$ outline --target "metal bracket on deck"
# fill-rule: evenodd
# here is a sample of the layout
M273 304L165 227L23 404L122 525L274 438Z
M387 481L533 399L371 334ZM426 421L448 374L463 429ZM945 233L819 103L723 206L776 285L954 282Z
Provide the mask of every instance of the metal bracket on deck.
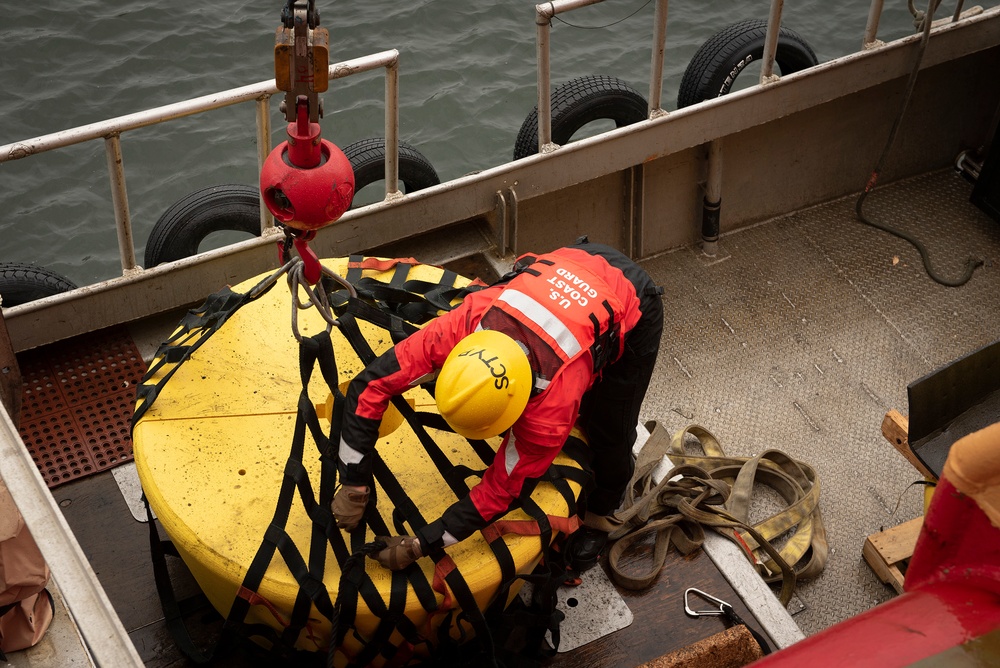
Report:
M502 256L515 249L517 242L516 233L517 229L518 197L512 186L505 190L496 192L495 219L496 242L498 254Z
M565 616L559 627L560 641L558 652L563 654L629 626L633 620L633 614L602 568L596 567L581 575L581 584L576 586L563 586L557 590L557 607ZM531 585L526 583L519 593L523 601L530 601ZM548 632L545 638L552 644L551 636Z

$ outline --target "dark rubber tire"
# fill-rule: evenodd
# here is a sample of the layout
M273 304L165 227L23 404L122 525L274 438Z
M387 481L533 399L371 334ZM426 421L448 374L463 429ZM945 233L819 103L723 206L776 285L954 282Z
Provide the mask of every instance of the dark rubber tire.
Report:
M552 141L560 145L566 144L577 131L590 122L602 119L613 120L617 128L648 119L648 101L627 83L615 77L600 75L588 75L571 80L555 89L551 97ZM538 109L537 104L524 121L517 136L513 157L516 160L538 153Z
M71 281L57 273L39 266L25 263L0 263L0 296L4 308L20 305L38 299L75 289L77 286Z
M222 231L243 232L253 236L260 236L260 208L259 187L231 184L210 187L189 194L168 208L154 226L146 245L143 264L147 268L197 254L200 245L210 233ZM356 142L343 149L355 172L355 191L384 178L385 143L383 138L372 138ZM430 162L411 145L399 142L399 178L408 193L440 183L438 176Z
M376 137L357 141L342 149L353 167L355 178L355 193L366 186L384 179L385 159L386 155L384 138ZM410 193L439 184L440 180L430 161L411 145L399 140L398 151L398 177L403 186L403 192Z
M741 71L751 63L762 60L767 28L767 20L750 19L734 23L714 35L702 45L692 58L682 78L678 96L678 109L703 101L727 94ZM775 60L782 75L787 75L818 64L818 60L813 50L799 34L782 26L779 33Z
M260 233L260 206L259 189L254 186L231 184L210 187L191 193L168 208L155 224L146 245L144 253L144 266L149 268L161 263L177 260L197 254L201 242L211 233L221 231L240 231L257 237Z

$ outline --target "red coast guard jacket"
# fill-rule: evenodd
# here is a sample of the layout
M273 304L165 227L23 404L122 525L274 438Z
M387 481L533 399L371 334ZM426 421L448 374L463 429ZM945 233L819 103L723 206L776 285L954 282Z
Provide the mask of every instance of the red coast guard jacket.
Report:
M641 317L636 289L626 276L602 257L575 247L519 260L519 265L532 262L507 282L469 294L457 308L437 318L378 358L352 381L347 396L340 448L342 483L354 485L371 485L371 454L377 441L379 424L390 400L439 370L453 347L464 337L480 328L502 331L524 345L534 376L534 390L522 415L504 437L494 461L468 496L452 505L441 518L417 533L425 544L450 544L466 537L509 509L526 480L543 475L565 442L576 422L582 397L598 377L601 367L620 356L626 335Z

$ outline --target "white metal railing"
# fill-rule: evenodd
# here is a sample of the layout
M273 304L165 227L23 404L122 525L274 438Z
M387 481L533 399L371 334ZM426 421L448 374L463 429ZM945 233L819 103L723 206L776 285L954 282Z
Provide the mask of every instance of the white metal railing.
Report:
M123 275L141 271L136 262L121 148L121 133L208 111L256 100L258 167L262 166L271 149L270 113L269 102L272 95L279 92L274 79L70 129L0 146L0 163L24 158L38 153L98 139L104 139ZM329 67L329 78L337 79L380 68L385 68L385 190L387 199L398 194L398 51L393 49L334 64ZM261 228L262 234L274 225L266 206L261 206Z
M535 5L537 78L538 140L539 153L547 153L558 148L552 141L551 128L550 37L552 18L559 14L590 5L598 4L605 0L559 0ZM649 117L662 113L660 102L661 97L668 0L657 0L651 61Z
M884 0L872 0L862 44L863 49L873 48L884 44L877 37L878 28L883 8ZM964 0L958 0L954 12L950 18L941 18L932 22L932 27L938 27L947 23L954 23L960 19L981 14L984 9L980 6L973 6L963 12ZM929 13L933 14L940 5L940 0L929 0L928 9L923 14ZM909 7L916 20L920 13L914 8L911 0Z
M760 79L760 84L764 85L779 78L774 73L774 66L780 29L783 6L783 0L771 0L768 23L766 34Z
M605 0L556 0L540 4L535 6L537 77L538 132L539 153L551 152L559 147L552 142L551 124L550 32L552 18L561 13L600 3ZM668 8L668 0L656 0L649 86L649 119L666 114L661 105L661 100ZM760 83L765 84L779 79L773 72L783 5L783 0L771 0ZM882 0L872 0L880 4Z
M558 0L536 5L536 25L538 136L539 154L555 151L558 147L552 140L551 121L550 35L552 18L558 14L602 2L604 0ZM668 0L657 0L654 18L654 31L650 73L648 118L652 119L667 113L661 106L662 78L663 74ZM779 77L774 74L774 68L784 0L771 0L763 53L760 86L778 81ZM708 178L706 192L712 199L712 205L717 207L721 199L722 159L722 147L721 140L710 142L709 153ZM715 240L706 243L705 251L714 256ZM879 15L881 12L881 0L873 0L873 13L877 2Z
M538 143L540 153L550 152L559 147L552 142L551 119L550 36L552 18L559 14L583 7L600 3L605 0L556 0L535 5L537 75ZM668 0L657 0L654 18L654 28L649 91L649 118L667 114L661 107L662 78L664 65L664 47L666 34ZM760 85L776 82L779 78L774 71L784 0L771 0L763 54ZM863 48L867 49L880 44L876 37L884 0L872 0L863 40ZM949 19L943 19L934 22L934 26L983 12L979 6L962 13L963 0L959 0L953 16Z
M878 27L882 12L883 6L883 0L872 0L862 44L863 48L869 48L878 44L877 35Z
M552 141L550 37L552 18L561 13L600 3L605 0L554 0L535 6L536 42L538 143L539 153L550 153L559 147ZM668 0L657 0L655 14L650 76L648 117L652 119L667 113L661 106L662 78L663 74ZM784 0L771 0L764 46L759 84L763 86L777 81L781 78L773 72L780 33ZM706 192L711 198L712 205L717 206L721 199L722 159L722 144L720 138L710 143ZM882 44L877 39L877 30L883 7L883 0L872 0L862 44L864 50ZM962 13L963 0L958 0L953 17L934 21L934 26L983 12L979 6ZM714 242L706 241L705 251L714 256ZM939 4L941 0L928 0L928 14Z
M121 133L171 120L250 101L256 101L256 124L259 168L271 151L270 97L278 91L274 79L103 121L0 146L0 163L24 158L34 154L97 139L104 139L116 223L120 258L124 275L140 272L135 255L121 147ZM385 68L385 200L399 196L398 179L398 51L393 49L330 65L329 78L337 79L379 68ZM539 153L549 152L557 148L551 140L551 102L549 45L552 18L558 14L598 3L604 0L556 0L536 5L538 131ZM661 105L668 0L656 0L649 92L649 118L666 114ZM783 0L771 0L760 82L765 84L777 81L774 69L783 4ZM879 45L877 31L884 0L872 0L862 46L867 49ZM936 25L982 12L982 8L975 7L963 12L960 0L952 18L935 21ZM261 206L261 232L266 233L273 228L273 220L266 206Z
M51 571L69 612L97 666L141 667L143 663L75 537L47 487L5 409L0 405L0 469L12 497Z

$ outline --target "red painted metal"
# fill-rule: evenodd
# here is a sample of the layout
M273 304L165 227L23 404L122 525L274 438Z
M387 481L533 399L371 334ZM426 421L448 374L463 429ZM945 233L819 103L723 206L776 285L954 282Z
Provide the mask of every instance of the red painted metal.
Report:
M818 667L889 668L910 665L1000 627L1000 597L994 592L975 589L967 586L941 583L927 586L900 596L752 664L753 668L800 667Z
M971 586L984 589L1000 595L1000 529L992 525L988 517L974 500L957 490L945 476L937 486L906 574L904 587L907 592L937 583Z
M322 273L322 268L317 255L308 244L315 232L311 232L308 238L300 237L296 237L293 242L298 253L303 262L303 275L310 285L314 285L320 280Z
M288 161L291 166L303 169L313 169L319 165L322 157L320 148L321 134L321 129L318 123L310 122L308 101L304 96L300 96L296 109L297 114L295 123L291 123L287 126L288 144Z
M756 668L772 668L788 666L842 666L884 668L910 665L1000 628L1000 532L975 501L958 490L945 476L938 484L906 575L903 594L896 598L752 664ZM953 448L961 447L961 440Z
M299 97L296 122L288 125L288 140L275 148L267 158L261 171L260 186L264 202L276 219L285 226L297 230L316 230L336 220L349 208L353 198L355 183L353 170L348 159L336 145L320 138L320 126L309 122L308 105L304 97Z

